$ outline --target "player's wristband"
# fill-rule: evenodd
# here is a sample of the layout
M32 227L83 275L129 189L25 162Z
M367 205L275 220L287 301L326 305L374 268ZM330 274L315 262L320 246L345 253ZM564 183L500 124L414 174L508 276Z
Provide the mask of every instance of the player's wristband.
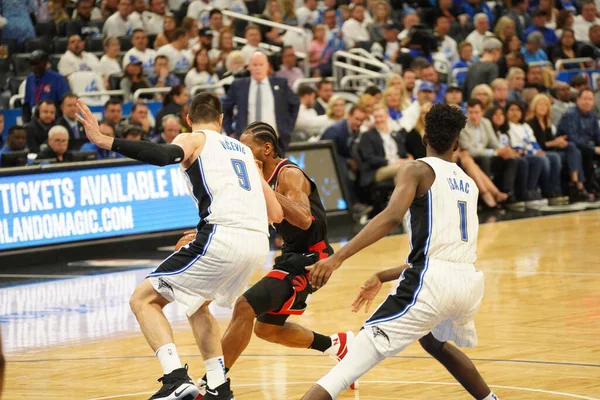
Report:
M159 144L151 142L132 140L121 139L115 138L111 150L119 153L127 157L146 163L154 165L161 166L180 163L183 159L185 155L183 149L179 146L171 144Z

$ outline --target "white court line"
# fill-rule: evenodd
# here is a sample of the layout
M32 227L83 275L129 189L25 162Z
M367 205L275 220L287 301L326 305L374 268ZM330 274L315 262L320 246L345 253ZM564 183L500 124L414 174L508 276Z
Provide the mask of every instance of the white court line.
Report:
M600 399L591 397L585 396L562 392L539 389L509 386L497 385L489 385L490 388L507 389L521 391L547 394L587 400L600 400ZM361 379L360 383L375 384L416 384L427 385L450 386L460 386L460 383L444 382L412 381L385 381L381 380L369 381L362 381ZM308 382L274 382L249 384L233 385L233 388L240 387L252 387L290 385L305 385L314 384L315 382L310 381ZM136 393L124 394L112 396L108 396L89 399L92 400L103 400L152 394L155 392L138 392ZM355 393L359 395L358 389Z
M528 276L540 275L563 276L577 276L596 277L600 277L600 273L589 272L564 272L560 271L554 272L549 271L547 272L538 272L535 271L531 272L527 272ZM477 268L477 262L474 266L485 274L510 274L514 275L518 274L518 271L506 270L497 270L481 268ZM393 267L373 266L364 267L354 266L345 266L344 269L361 270L374 270L379 271L387 269Z
M63 275L56 274L58 275L42 274L0 274L0 278L38 278L43 279L68 278L81 277L81 275L69 275L61 274Z

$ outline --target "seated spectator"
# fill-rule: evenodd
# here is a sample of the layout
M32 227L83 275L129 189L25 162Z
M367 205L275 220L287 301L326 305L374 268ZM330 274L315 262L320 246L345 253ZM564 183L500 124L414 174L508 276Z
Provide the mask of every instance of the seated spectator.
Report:
M400 109L403 110L407 108L412 102L412 90L409 92L407 89L406 84L404 78L397 74L389 74L386 83L386 90L392 88L398 92L400 96ZM416 82L417 81L413 81L412 89L414 89Z
M525 37L529 37L532 32L539 32L542 36L546 45L551 46L558 42L558 38L554 30L550 28L546 27L546 23L548 16L548 12L544 10L538 9L533 12L532 17L532 25L524 31Z
M545 27L553 30L557 30L557 21L559 14L559 10L554 7L554 1L550 0L540 0L539 4L538 9L546 12Z
M265 53L256 52L252 57L249 67L251 77L238 79L233 82L223 102L223 128L226 133L235 137L239 137L245 127L252 122L259 121L267 123L274 127L279 135L280 144L283 150L287 149L297 117L299 106L299 99L289 88L285 79L278 77L267 77L270 67ZM234 110L237 106L238 113L234 117Z
M410 98L411 103L414 99L412 96L413 91L416 83L417 78L417 74L414 70L409 68L410 69L403 70L401 77L402 77L404 81L404 85L406 89L407 94Z
M95 151L97 155L97 159L100 160L111 159L124 158L121 154L108 150L104 149L93 143L87 142L81 147L80 151L84 152L88 152ZM115 137L115 129L113 125L105 121L101 121L99 124L99 130L101 134L111 137Z
M109 83L108 79L110 75L114 74L118 74L122 72L121 66L117 58L120 51L120 41L115 37L107 37L104 42L104 50L105 54L101 58L98 66L96 72L102 76L105 81L105 85L108 89Z
M390 5L386 2L382 0L378 0L375 4L374 9L373 21L370 22L367 27L371 40L375 42L381 42L385 40L384 35L384 29L389 28L390 24L391 9ZM397 37L393 39L397 42ZM396 31L396 36L398 34Z
M196 20L201 21L203 20L203 16L205 15L207 10L211 7L212 2L209 0L194 0L189 2L189 6L187 10L187 16Z
M67 21L71 18L67 13L66 7L69 2L66 0L50 0L47 4L49 13L52 20L58 27L63 21Z
M131 0L119 0L118 5L118 12L116 12L106 19L104 24L102 33L104 37L112 37L116 38L124 36L129 36L136 29L142 29L144 28L140 20L131 17L132 10Z
M565 111L575 105L572 101L571 87L566 83L558 81L555 85L554 90L554 96L556 99L552 105L551 116L552 125L557 127Z
M570 199L577 201L586 201L589 195L585 191L583 183L579 178L584 179L584 175L582 165L581 153L575 144L567 140L566 136L555 136L556 128L552 125L551 118L551 103L549 97L543 94L539 94L534 97L527 116L527 122L533 131L536 139L542 150L548 154L555 153L559 156L561 161L565 161L569 169L569 175L570 179L569 186Z
M118 131L123 132L127 127L132 126L138 126L142 131L145 138L150 136L153 125L149 117L149 113L148 106L144 103L135 103L132 107L130 116L122 120L119 124Z
M513 100L522 101L522 92L525 85L525 72L519 68L514 67L509 70L507 77L507 79L509 86L509 94L508 99L509 101Z
M189 90L196 85L200 85L213 84L218 82L219 78L214 72L210 63L208 55L208 50L202 47L196 54L193 65L186 75L185 80L185 85Z
M405 147L403 138L400 133L392 131L389 124L389 116L385 106L379 104L374 107L373 113L375 124L373 128L363 134L358 145L358 150L360 154L360 183L361 187L369 187L374 183L389 180L394 180L402 163L410 159Z
M439 0L433 8L425 9L424 20L423 22L430 26L434 26L436 22L438 16L442 15L447 17L453 27L455 31L454 27L459 25L458 17L461 12L458 8L454 6L452 0Z
M6 152L10 152L28 150L27 145L27 133L25 127L18 125L14 125L9 128L8 133L5 144L0 150L0 164L1 166L2 153Z
M487 38L482 45L482 55L479 61L471 66L467 74L464 84L464 93L467 94L471 93L474 87L480 84L486 84L492 81L498 77L498 67L497 63L501 55L502 48L502 44L497 38Z
M297 58L295 52L293 48L289 46L283 46L281 53L281 59L282 61L279 72L275 75L286 79L291 90L292 86L296 80L304 78L304 74L302 70L297 66Z
M516 35L512 35L507 37L503 47L503 54L498 62L499 70L499 76L506 76L511 67L517 67L522 69L526 68L525 58L521 52L521 41Z
M566 136L568 141L574 143L581 152L582 159L582 163L587 191L592 194L597 198L600 193L600 187L594 166L594 162L600 160L600 128L598 124L598 118L592 111L594 104L594 95L591 89L587 88L580 91L577 97L576 106L568 109L564 113L557 128L557 136Z
M172 87L170 92L166 95L163 101L163 106L158 112L156 116L156 121L161 121L164 116L171 114L175 115L179 115L181 108L188 102L190 98L186 87L182 85ZM154 131L154 135L157 136L161 133L161 127L160 123L157 123Z
M67 50L64 55L60 59L58 65L58 72L63 76L67 77L75 72L82 71L96 71L99 65L99 60L95 55L84 51L85 47L85 43L79 35L73 35L68 38Z
M410 32L413 27L421 23L420 18L417 12L414 8L407 7L403 10L402 15L402 25L403 29L398 36L398 40L402 42L409 37Z
M184 51L188 48L189 40L188 34L183 28L177 28L174 32L172 42L161 47L156 53L157 57L161 55L166 56L169 62L169 71L182 70L188 71L193 61L191 53Z
M308 24L309 25L313 26L317 24L319 16L319 12L317 9L317 0L304 0L304 5L296 9L297 25L302 27Z
M224 18L222 12L217 8L213 8L209 13L209 22L208 27L212 35L212 42L211 49L219 47L220 37L221 33L225 30L230 30L228 25L224 25Z
M332 124L326 115L319 116L313 108L316 101L315 89L308 85L300 85L297 92L300 103L298 114L292 135L292 141L305 141L315 137L319 137L328 126Z
M457 62L452 66L452 74L459 86L463 86L465 80L467 75L467 71L464 71L455 73L454 70L459 69L470 68L472 64L473 50L473 46L469 42L463 41L458 46L458 50L459 58Z
M575 39L573 30L567 28L563 30L560 41L551 48L551 58L553 65L559 60L567 60L582 57L581 49L576 42ZM561 69L572 69L585 68L584 64L569 64L561 66Z
M327 45L328 41L326 37L326 30L324 25L318 24L313 29L313 38L309 45L309 55L308 53L309 60L312 69L316 69L322 62L322 57L325 49Z
M463 99L462 89L458 85L454 83L455 84L449 84L446 93L445 100L444 100L447 105L455 106L459 108L466 114L466 106Z
M416 124L414 129L407 133L405 138L406 144L406 151L415 159L426 157L426 150L425 146L423 142L423 137L425 133L425 114L432 108L432 103L427 102L421 106L421 110L420 114L419 119Z
M545 153L537 142L534 134L530 126L524 123L524 106L519 102L514 101L508 103L507 110L507 118L509 122L509 134L511 145L521 157L525 157L529 165L528 182L528 194L522 198L526 201L526 206L529 206L528 202L541 200L537 191L537 187L541 188L543 197L548 199L548 205L558 205L562 203L564 199L560 196L560 157L554 153ZM538 164L542 165L541 172L537 181L532 173L532 163Z
M133 125L125 128L124 132L123 130L122 138L126 140L130 140L139 141L144 140L144 133L143 131L140 127Z
M144 25L146 30L146 33L150 35L157 35L163 32L164 20L165 16L171 14L167 10L166 5L164 0L149 0L148 5L148 10L143 12L142 16Z
M87 141L87 140L83 125L77 120L77 115L78 111L77 104L78 96L72 93L67 93L63 98L60 108L63 116L57 120L56 125L64 126L69 135L70 145L81 145L76 142L80 140ZM71 146L68 150L78 150L72 146Z
M179 79L175 74L171 72L169 65L169 60L167 56L161 55L157 55L154 61L154 69L153 73L148 76L148 81L152 87L174 87L180 85L181 83Z
M488 119L483 118L483 110L482 103L476 99L470 99L467 104L467 123L460 135L459 140L460 147L463 151L467 151L470 155L487 175L494 177L494 182L501 192L509 194L509 195L514 193L517 164L513 150L508 146L501 145L497 138L491 123ZM509 198L508 202L515 202L515 198Z
M514 20L507 16L502 16L498 21L495 27L493 32L496 38L500 40L502 43L506 43L510 37L516 36L515 24Z
M227 69L225 64L228 56L234 49L233 38L233 34L229 28L224 28L220 33L219 37L218 46L212 48L209 52L209 57L212 66L218 70L221 69Z
M362 25L365 17L365 8L362 4L356 3L351 7L351 17L343 23L341 30L343 34L343 37L346 48L352 48L359 44L363 44L371 40L367 29Z
M579 48L581 57L588 57L593 59L597 64L600 59L600 25L592 25L589 30L589 38L590 42L587 44L583 44L578 47L576 43L576 48Z
M600 20L597 16L597 11L595 3L593 0L584 0L581 7L581 14L575 17L573 24L573 28L575 35L575 39L581 42L588 43L590 39L589 34L590 27L594 25L600 25Z
M491 86L493 93L493 105L505 109L507 105L509 93L509 85L507 80L502 78L498 78L491 82Z
M99 36L101 33L97 25L94 24L93 21L99 21L103 19L100 9L94 6L94 0L78 0L75 7L71 20L77 22L68 24L66 32L67 36L78 35L85 39L91 36Z
M543 49L545 42L543 36L540 32L535 31L530 33L527 37L526 45L522 47L521 51L527 64L534 63L532 62L548 61L548 58L546 54Z
M346 118L346 102L341 96L335 95L330 98L327 108L325 116L333 123L340 121ZM317 109L313 107L315 110Z
M380 103L375 96L367 93L363 93L359 98L357 105L364 111L366 117L361 128L361 132L371 129L374 125L374 121L372 113L373 113L373 109L376 104Z
M225 64L226 68L225 70L219 73L221 78L221 82L224 82L224 87L227 93L229 87L235 78L240 77L245 77L248 75L248 71L246 68L246 58L244 54L239 50L233 50L228 56Z
M486 15L491 24L495 23L494 22L494 14L490 7L489 7L485 1L477 0L467 0L466 2L462 2L462 13L468 15L471 19L475 19L477 15L482 14Z
M411 103L411 105L404 110L402 117L399 122L399 129L409 132L414 128L419 118L421 106L427 102L433 102L435 99L434 85L429 82L425 81L420 84L416 98L416 100Z
M154 49L158 50L163 46L167 45L174 40L174 33L177 26L177 22L174 16L165 16L163 23L163 32L158 34L153 44ZM189 35L188 40L189 42Z
M137 62L128 64L125 69L124 75L120 82L120 88L124 93L124 101L129 101L130 97L139 89L143 89L151 87L148 80L144 77L141 60ZM152 94L145 94L140 96L143 98L150 99L154 98Z
M458 60L457 42L453 38L449 36L450 30L451 29L450 20L445 15L441 15L437 17L435 27L435 31L440 41L440 45L438 51L448 62L450 66L454 65Z
M122 104L120 100L115 98L112 98L106 102L104 108L104 120L112 125L115 129L115 133L120 137L120 132L118 132L117 127L120 123L122 119Z
M394 87L389 87L384 91L383 96L383 102L388 109L388 113L390 117L390 123L393 130L398 131L399 129L399 122L402 116L403 106L401 100L401 96L398 90Z
M474 20L475 30L473 31L467 36L466 41L472 44L473 48L473 54L476 56L480 54L484 51L484 44L486 38L492 38L493 34L489 31L490 25L489 19L487 15L483 13L478 13L480 14L475 15Z
M329 100L330 100L333 94L333 82L323 79L317 84L317 92L316 90L317 97L313 108L315 109L318 115L324 115L327 109Z
M541 92L547 92L548 88L545 83L544 78L543 68L540 66L530 66L527 70L526 77L526 81L525 88L534 88Z
M471 94L470 98L474 98L479 100L481 102L484 112L489 109L494 105L494 97L493 92L490 86L486 84L478 84L473 90Z
M142 15L145 10L146 12L146 0L131 0L132 6L132 13L131 13L129 18L131 19L134 24L142 25L143 27L143 19Z
M49 68L49 58L47 54L41 50L35 50L31 55L30 62L32 69L25 82L25 91L22 110L23 112L23 120L27 122L31 119L31 115L32 109L38 105L41 100L50 100L53 104L57 104L61 102L65 94L70 91L69 86L66 80L63 76Z
M255 52L260 51L259 45L261 40L261 32L258 26L253 24L249 24L245 29L245 38L247 42L242 48L241 51L245 56L247 65L250 61L250 59Z
M130 50L128 50L123 58L123 69L125 70L128 64L140 62L145 73L148 74L152 73L154 66L154 60L156 56L155 50L147 48L147 36L144 30L140 29L137 29L133 31L131 42L133 46Z
M433 103L435 104L443 101L445 96L446 88L446 84L439 82L439 73L435 69L433 65L429 64L421 68L420 80L417 81L415 85L415 90L412 91L415 95L421 83L425 81L433 83L434 87L435 99Z
M170 114L163 117L161 122L162 128L162 132L159 136L154 138L153 141L160 144L171 144L174 139L181 133L181 126L180 122L179 117L175 115Z
M54 126L56 117L56 107L54 102L50 100L42 100L36 108L34 116L30 122L25 125L27 133L27 146L31 152L38 153L42 144L48 139L48 133L50 128Z
M188 44L188 49L194 54L198 51L203 47L200 41L198 20L189 17L185 17L181 24L182 27L188 34L189 39ZM209 28L205 28L210 32L212 33Z
M51 159L58 163L69 162L73 161L72 153L68 151L69 137L67 130L63 126L57 125L49 129L47 141L48 145L45 149L38 153L36 160Z
M569 29L573 29L574 23L574 16L573 12L562 8L559 12L556 22L556 29L555 33L559 38L561 36L563 29L567 28Z
M526 0L512 0L512 7L507 14L515 23L515 30L518 37L519 37L522 41L525 37L524 31L532 24L531 18L528 13L528 8L529 2Z

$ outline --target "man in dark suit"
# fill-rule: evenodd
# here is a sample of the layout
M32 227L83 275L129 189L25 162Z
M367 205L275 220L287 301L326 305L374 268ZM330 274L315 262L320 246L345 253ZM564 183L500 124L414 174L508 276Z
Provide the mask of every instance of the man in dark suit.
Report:
M69 150L78 150L87 140L83 126L77 119L77 104L78 96L72 93L67 93L62 100L61 107L62 117L58 119L57 124L65 127L69 135Z
M248 124L257 121L265 122L276 128L282 149L287 149L291 140L291 136L296 120L299 109L299 98L289 89L286 78L274 77L268 77L269 65L266 54L257 52L252 55L249 67L251 76L247 78L236 79L232 84L223 103L223 128L227 134L239 139L243 131ZM237 115L233 113L237 107Z
M27 146L32 153L39 153L41 144L45 143L48 138L48 132L55 123L56 113L56 106L52 100L42 100L36 108L33 119L28 123L25 126L27 133Z
M402 163L411 159L406 150L403 138L398 132L392 132L389 124L390 118L386 107L379 104L374 107L373 114L375 123L375 127L364 133L359 142L359 152L361 160L360 186L367 187L373 183L393 179L395 178Z
M329 101L333 94L333 82L329 81L323 78L318 84L317 89L317 97L315 103L314 108L318 115L325 115L327 111Z

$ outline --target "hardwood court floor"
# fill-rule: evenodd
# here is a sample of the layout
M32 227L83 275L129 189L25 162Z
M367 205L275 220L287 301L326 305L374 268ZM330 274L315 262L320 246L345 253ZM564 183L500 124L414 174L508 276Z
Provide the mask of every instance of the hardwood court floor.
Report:
M466 351L500 399L600 399L600 212L596 211L483 225L480 231L478 268L485 272L486 292L476 320L479 337L479 346ZM145 271L125 272L0 290L0 315L12 314L16 318L0 320L9 361L5 399L146 399L159 387L155 379L161 375L159 364L146 344L127 306L127 296L144 275ZM231 373L237 399L297 399L333 365L329 359L311 350L289 349L254 339ZM373 272L402 263L408 250L407 236L393 236L385 239L350 260L334 276L330 283L313 297L305 316L292 318L313 329L326 333L352 329L356 332L366 317L349 312L349 305L359 285ZM411 346L395 358L387 360L364 377L358 391L345 391L339 399L470 399L445 370L426 354L417 344ZM203 374L203 364L182 312L173 305L167 314L174 323L176 342L183 361L189 364L191 374L196 378ZM228 321L227 314L219 314L222 332ZM381 301L394 285L388 284L377 299Z

